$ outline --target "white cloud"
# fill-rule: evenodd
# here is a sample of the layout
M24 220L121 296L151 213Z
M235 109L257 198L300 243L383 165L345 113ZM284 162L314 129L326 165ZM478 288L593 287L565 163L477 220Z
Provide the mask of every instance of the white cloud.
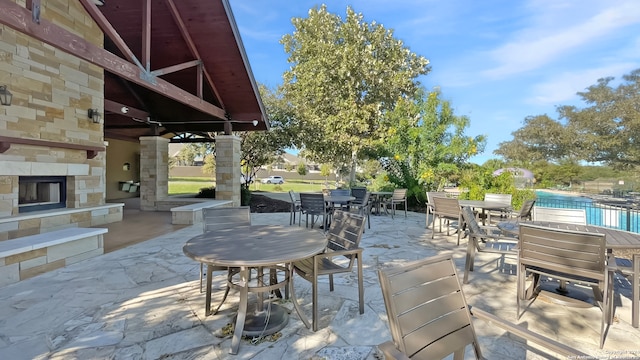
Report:
M622 75L626 74L638 67L638 63L618 63L608 66L573 72L566 72L555 75L553 79L548 81L536 84L532 87L533 96L526 100L527 103L537 105L558 105L579 99L577 92L585 91L590 86L596 84L598 79L611 76L620 79Z
M634 1L615 1L598 3L609 6L584 15L585 10L593 9L588 5L582 2L572 2L573 7L569 7L566 3L560 3L555 6L547 7L548 1L533 1L531 8L538 10L539 6L542 10L533 16L531 26L516 33L510 41L489 52L489 56L499 64L482 74L490 78L500 78L536 69L551 63L567 53L573 52L580 48L593 46L600 41L606 41L607 36L614 34L626 26L640 23L640 6Z

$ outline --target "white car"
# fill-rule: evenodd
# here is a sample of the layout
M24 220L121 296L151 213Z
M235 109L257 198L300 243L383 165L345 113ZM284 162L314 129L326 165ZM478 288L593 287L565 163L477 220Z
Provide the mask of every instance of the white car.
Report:
M283 184L284 182L284 180L282 176L269 176L269 177L262 179L261 178L261 183L266 184Z

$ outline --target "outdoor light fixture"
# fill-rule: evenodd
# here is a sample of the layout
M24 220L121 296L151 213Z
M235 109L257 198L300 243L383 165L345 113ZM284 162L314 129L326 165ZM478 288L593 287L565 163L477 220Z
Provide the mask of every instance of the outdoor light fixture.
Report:
M92 120L94 124L95 123L100 123L101 121L101 116L103 116L99 113L98 109L90 109L92 108L88 109L88 118Z
M93 3L97 6L104 6L105 2L105 0L93 0Z
M7 89L6 85L1 85L0 88L0 104L7 106L10 106L12 101L12 93Z
M258 120L255 120L255 118L252 122L252 123L254 127L258 125Z
M129 110L129 108L125 106L124 106L122 107L121 107L120 111L122 112L120 113L127 114Z

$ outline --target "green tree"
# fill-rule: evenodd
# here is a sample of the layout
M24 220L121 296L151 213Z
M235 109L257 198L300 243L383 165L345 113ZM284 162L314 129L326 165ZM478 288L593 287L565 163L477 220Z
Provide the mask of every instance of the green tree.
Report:
M270 89L260 83L259 88L261 96L270 120L270 130L261 132L243 132L235 134L241 137L242 156L241 163L245 178L248 180L244 186L248 187L250 183L254 180L257 172L261 167L272 163L276 158L284 153L284 149L291 147L292 143L294 118L292 109L281 93L279 89Z
M305 164L301 162L297 165L297 173L302 176L304 177L307 173L307 168Z
M207 154L204 159L204 163L202 167L202 172L206 174L213 175L215 174L216 165L215 156L212 154Z
M287 98L295 109L299 121L296 147L305 150L306 157L320 163L331 163L336 169L346 164L350 169L350 181L354 182L356 161L362 151L380 139L388 130L382 127L381 119L386 112L393 110L398 100L415 92L418 84L416 78L429 72L428 60L412 52L399 40L394 37L393 31L375 22L367 23L361 15L348 6L344 20L338 15L329 13L325 5L310 10L307 18L292 18L294 32L284 36L281 40L292 68L284 74L284 90Z
M569 131L558 121L551 119L548 115L527 116L524 121L524 126L513 132L513 140L500 143L494 154L499 155L508 161L523 164L527 164L541 160L556 162L571 156L572 152L572 148L570 145L572 137Z
M613 77L599 79L596 84L591 86L584 92L577 93L589 106L582 109L572 106L564 106L559 108L560 117L567 120L567 126L574 134L575 146L579 151L582 159L595 162L603 162L621 168L637 167L640 163L640 148L639 144L640 134L640 68L622 77L622 82L616 87L612 87Z
M328 177L331 173L332 168L331 165L324 163L326 164L321 164L320 169L320 174L325 177L325 183L328 183Z
M389 130L380 146L378 153L384 159L383 164L390 180L395 186L409 189L408 196L414 195L419 202L424 202L427 190L442 189L446 182L457 181L460 169L471 156L483 151L486 141L483 135L473 137L464 135L470 121L468 117L456 115L449 101L443 100L438 90L428 92L421 90L415 93L414 97L401 99L396 107L385 119L389 124Z

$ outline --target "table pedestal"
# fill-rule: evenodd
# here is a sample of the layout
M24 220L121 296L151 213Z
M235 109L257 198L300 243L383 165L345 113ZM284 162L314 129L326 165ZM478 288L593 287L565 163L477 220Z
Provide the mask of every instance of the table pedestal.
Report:
M284 328L288 324L289 316L287 309L277 304L271 303L266 303L264 307L263 311L258 311L247 314L245 319L243 332L242 333L243 336L256 337L273 334Z

